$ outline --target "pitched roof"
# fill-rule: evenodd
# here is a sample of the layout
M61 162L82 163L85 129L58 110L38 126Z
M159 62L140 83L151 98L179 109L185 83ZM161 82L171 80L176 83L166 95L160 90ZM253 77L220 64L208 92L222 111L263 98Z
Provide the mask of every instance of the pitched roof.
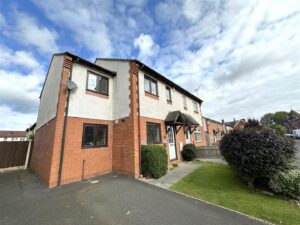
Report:
M134 62L138 64L139 65L139 69L144 71L150 75L152 75L157 78L157 79L162 81L171 86L175 88L189 97L193 99L201 104L203 101L199 98L188 91L172 81L156 71L150 67L140 61L136 59L130 59L112 58L96 58L96 62L98 60L115 61Z
M165 120L166 124L175 125L182 125L195 126L199 126L199 123L191 116L187 114L183 113L179 111L171 111L173 112L169 112Z
M217 121L203 116L201 117L213 123L220 124L222 125L222 122Z
M24 131L6 131L2 130L1 132L0 130L0 137L5 137L3 138L8 137L26 137L26 132Z
M226 122L225 121L225 125L233 128L234 127L241 121L244 121L242 122L246 123L246 120L244 119L239 119L241 120L237 120Z

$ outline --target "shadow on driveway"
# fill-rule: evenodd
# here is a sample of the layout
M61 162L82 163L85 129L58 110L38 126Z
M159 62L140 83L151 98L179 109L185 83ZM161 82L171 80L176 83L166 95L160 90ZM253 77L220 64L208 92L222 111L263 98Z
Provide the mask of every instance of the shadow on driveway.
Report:
M108 224L136 225L159 224L185 224L214 225L229 224L233 225L248 224L263 224L263 223L249 218L240 214L218 207L166 190L123 176L111 174L96 178L98 183L92 184L88 181L75 183L58 187L54 189L47 189L33 174L23 171L21 172L12 172L4 174L0 174L0 224L11 225L15 224L48 225L66 225L70 224L74 225L91 224L103 225Z

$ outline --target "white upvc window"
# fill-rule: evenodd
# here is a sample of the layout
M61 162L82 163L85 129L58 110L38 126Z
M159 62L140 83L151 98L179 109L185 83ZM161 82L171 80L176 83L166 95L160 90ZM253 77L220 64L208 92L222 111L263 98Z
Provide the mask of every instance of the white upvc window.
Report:
M172 101L171 94L171 88L170 87L166 87L166 97L167 101Z
M157 81L153 79L148 76L145 75L144 78L144 88L145 92L147 92L154 95L158 96L158 86Z
M195 142L201 142L202 141L202 137L200 128L196 128L194 131L195 138Z
M193 107L195 112L199 112L198 103L195 101L193 101Z

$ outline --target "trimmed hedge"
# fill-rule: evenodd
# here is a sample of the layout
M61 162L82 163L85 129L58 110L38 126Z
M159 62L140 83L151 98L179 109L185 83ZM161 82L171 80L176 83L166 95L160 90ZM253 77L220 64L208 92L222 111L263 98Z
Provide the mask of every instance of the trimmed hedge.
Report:
M288 169L290 160L294 157L296 149L295 149L293 141L281 135L279 135L271 129L264 128L262 129L251 129L235 130L222 138L220 148L222 155L229 164L231 166L248 182L249 186L254 186L254 179L267 178L269 179L279 171L284 171Z
M194 144L187 144L183 146L182 155L183 159L187 161L191 161L195 158L196 154L196 148Z
M167 172L168 165L168 161L166 149L162 146L158 145L142 145L142 153L141 151L142 159L142 172L143 176L148 177L152 177L157 179L166 174Z

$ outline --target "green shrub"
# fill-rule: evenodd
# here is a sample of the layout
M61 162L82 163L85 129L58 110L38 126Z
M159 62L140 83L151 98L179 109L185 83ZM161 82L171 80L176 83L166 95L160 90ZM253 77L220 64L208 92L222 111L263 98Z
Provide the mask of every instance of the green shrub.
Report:
M166 174L167 172L168 162L167 153L165 148L159 145L143 145L141 154L142 156L142 172L145 177L152 177L157 179Z
M196 154L196 148L194 144L187 144L183 146L182 155L183 159L187 161L191 161L195 158Z
M286 126L285 128L284 126L277 124L271 124L273 125L269 125L268 127L274 130L277 134L282 135L286 134L287 132Z
M288 169L290 160L294 157L296 149L292 140L281 135L276 134L273 130L265 128L261 129L251 129L235 130L222 138L220 147L221 153L230 166L231 166L248 182L249 186L253 187L255 179L270 178L279 171Z
M286 172L279 171L281 172L279 172L273 176L269 183L269 187L276 193L293 198L299 198L300 196L300 171L296 170L290 170Z

